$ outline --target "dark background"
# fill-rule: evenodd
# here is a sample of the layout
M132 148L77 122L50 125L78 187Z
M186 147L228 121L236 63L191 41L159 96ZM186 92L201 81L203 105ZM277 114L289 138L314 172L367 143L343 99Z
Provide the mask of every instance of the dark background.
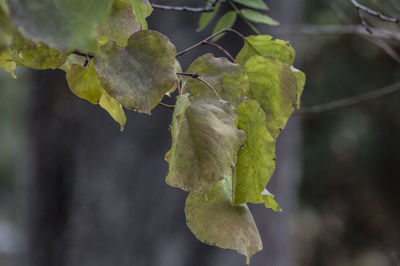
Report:
M150 116L127 111L127 126L121 134L118 125L101 109L72 95L68 88L62 71L34 71L17 69L18 80L14 80L2 70L0 74L0 265L61 266L155 265L159 266L208 265L212 266L243 265L246 259L234 252L207 246L197 241L186 226L183 211L186 193L166 185L164 181L168 166L163 158L170 145L169 125L173 113L158 106ZM264 249L253 257L252 266L328 265L333 266L400 266L400 155L400 128L399 111L400 92L373 101L314 115L294 115L278 141L277 170L267 188L274 194L284 211L280 215L261 206L251 206L264 243ZM302 105L307 106L331 101L386 86L400 80L399 64L367 38L355 35L325 34L304 34L297 26L340 25L360 24L357 13L349 1L293 0L266 1L271 10L268 14L282 22L280 27L259 27L263 33L290 40L297 53L296 66L305 72L308 78ZM199 14L155 11L150 19L150 28L162 31L181 50L208 36L213 26L200 33L195 32ZM198 56L206 52L221 56L219 52L210 48L201 48L179 59L184 69ZM219 42L234 55L241 48L241 40L228 34ZM158 1L158 3L196 5L196 1ZM234 27L246 34L252 33L239 19ZM389 1L363 1L377 8ZM396 14L393 5L383 9Z

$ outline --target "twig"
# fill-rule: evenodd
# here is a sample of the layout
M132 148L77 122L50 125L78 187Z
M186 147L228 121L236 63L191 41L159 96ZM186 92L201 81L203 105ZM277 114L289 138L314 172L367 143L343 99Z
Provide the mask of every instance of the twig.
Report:
M182 76L187 76L197 80L201 82L207 86L215 95L219 97L219 95L215 89L213 88L211 84L210 84L205 80L200 77L199 74L195 73L182 73L178 72L175 74Z
M211 4L205 7L197 7L179 6L172 6L155 4L151 4L152 7L156 9L166 10L175 11L197 12L210 12L214 11L215 6L218 1L219 3L219 0L215 0L211 2Z
M235 59L232 56L229 52L219 45L212 42L206 41L201 44L205 45L209 45L215 47L224 53L232 62L236 63Z
M242 13L233 2L232 0L228 0L229 3L235 11L243 20L257 35L259 35L262 33L245 17Z
M358 3L357 0L351 0L352 4L357 8L357 11L361 21L361 23L366 29L366 30L372 34L371 28L369 27L367 22L366 21L362 12L364 12L372 16L378 17L380 19L384 21L397 24L398 27L400 27L400 19L398 18L397 18L386 16L383 14L377 11L371 9L365 6Z
M174 110L175 106L174 105L170 105L160 102L159 105L170 110Z
M178 53L177 53L176 57L181 56L190 51L202 45L206 42L210 41L214 37L226 32L231 32L237 35L253 49L254 49L257 54L260 55L262 54L248 41L244 35L237 31L233 29L229 28L225 28L218 32L211 35L205 39Z
M328 103L316 105L308 107L304 107L295 113L301 115L308 115L317 114L338 109L341 108L365 102L376 99L400 91L400 82L398 82L383 88L375 90L365 93L342 99L333 101Z

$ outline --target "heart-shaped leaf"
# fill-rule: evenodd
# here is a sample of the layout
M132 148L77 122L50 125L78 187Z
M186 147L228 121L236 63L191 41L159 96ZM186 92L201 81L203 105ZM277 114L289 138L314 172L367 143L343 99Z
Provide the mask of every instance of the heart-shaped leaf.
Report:
M152 108L159 104L164 95L172 88L177 79L175 68L175 63L176 49L170 42L167 37L155 31L144 30L135 33L129 38L127 47L123 48L117 47L114 42L109 42L101 48L101 53L95 57L94 63L98 76L103 87L107 92L111 96L123 105L126 109L131 109L150 114Z

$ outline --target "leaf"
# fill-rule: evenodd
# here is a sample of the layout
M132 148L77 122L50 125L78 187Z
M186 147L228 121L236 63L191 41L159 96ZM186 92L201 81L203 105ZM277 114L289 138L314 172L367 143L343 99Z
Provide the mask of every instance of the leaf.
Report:
M272 197L273 202L271 203L271 196L261 194L269 181L275 169L275 140L270 134L266 128L265 123L266 117L258 102L254 100L249 100L240 104L238 108L239 123L238 128L245 131L246 135L246 140L243 149L239 150L237 163L235 169L235 174L233 177L233 204L240 204L249 202L254 203L265 203L265 207L271 207L276 211L280 210L279 206Z
M211 184L232 175L232 167L236 162L238 150L245 140L245 135L243 131L237 129L237 115L236 111L231 104L220 99L212 98L189 98L189 94L185 94L178 97L173 117L172 128L172 146L165 158L169 163L169 172L166 179L166 183L174 187L178 187L186 191L194 191L206 193Z
M205 28L207 27L207 26L213 19L218 12L220 7L220 2L218 2L215 6L213 11L209 12L203 12L199 20L197 31L197 32L201 31Z
M103 91L97 76L95 69L93 65L93 61L90 61L88 67L84 67L80 65L73 64L67 72L66 77L70 90L77 96L90 102L93 104L98 104L102 95Z
M236 206L232 206L232 182L230 177L212 185L208 193L208 200L204 199L202 193L190 192L185 205L185 213L188 227L199 240L207 244L216 246L227 249L232 249L245 256L249 259L253 255L262 249L262 244L260 236L252 215L246 204Z
M266 126L273 138L277 138L280 132L285 126L287 121L294 110L294 106L297 102L297 83L296 78L289 66L272 57L252 56L246 63L244 67L249 76L250 86L249 98L256 100L259 102L266 115Z
M54 69L58 68L64 64L68 56L67 54L55 49L49 47L41 43L35 43L26 39L19 34L15 34L12 44L10 48L11 54L17 64L26 67L39 70L48 69Z
M115 99L110 96L103 90L100 100L99 105L105 110L106 110L113 119L120 124L120 130L123 131L126 123L126 118L122 105L115 100Z
M69 50L76 49L85 52L97 52L97 33L96 29L101 25L107 23L111 4L111 0L87 0L83 1L77 0L8 0L10 15L16 25L24 36L29 39L36 42L42 42L51 47L61 50Z
M251 8L263 10L268 10L268 6L262 1L264 0L232 0L235 2Z
M7 10L5 2L1 2L0 7L0 53L6 49L9 45L11 45L12 40L12 36L14 29L14 28L11 22L8 17Z
M127 45L127 41L130 36L134 33L140 30L140 26L136 23L131 4L129 0L114 0L111 7L110 18L107 24L103 25L100 29L101 35L103 36L102 40L103 44L110 40L115 41L117 45L123 47Z
M143 30L147 30L148 29L148 25L146 19L152 13L153 9L150 4L148 0L130 0L132 5L134 16L135 14L136 19L136 23L141 26Z
M218 20L218 21L213 31L213 34L218 32L225 28L229 28L233 26L236 20L237 16L237 15L234 11L230 11L226 13ZM223 34L219 34L221 35L215 36L212 40L212 41L216 41L225 35Z
M15 70L16 66L16 64L10 54L10 53L8 49L1 52L0 53L0 68L3 68L6 72L10 73L13 78L15 79L17 78L15 74L12 72Z
M298 90L298 96L296 106L297 104L297 109L301 108L300 107L301 102L301 98L304 88L306 82L306 78L305 74L301 71L293 67L291 67L291 68L293 72L296 77L297 84Z
M217 92L221 98L236 106L242 102L249 89L249 83L246 71L239 65L231 62L226 58L216 58L211 54L207 54L198 58L192 63L187 71L189 73L196 73L200 75L202 79L206 80ZM205 84L200 82L197 80L190 78L186 82L183 88L184 92L189 92L192 96L200 95L203 97L214 97L213 93Z
M246 37L246 41L243 47L238 54L236 58L236 61L241 64L244 65L248 59L255 55L271 56L289 65L293 64L295 56L295 52L289 43L289 42L277 39L272 40L272 36L266 35L254 35ZM254 48L257 50L256 52Z
M252 22L256 23L260 23L270 25L275 25L273 26L279 25L279 22L273 19L267 15L261 13L250 9L241 9L240 11L244 17Z
M142 30L133 34L129 39L127 47L123 48L116 47L114 42L108 42L105 46L101 47L101 54L95 57L94 63L98 76L103 87L111 97L115 98L119 102L127 109L132 109L149 114L154 107L160 102L164 95L172 88L177 79L175 71L175 63L176 49L170 42L167 37L155 31Z

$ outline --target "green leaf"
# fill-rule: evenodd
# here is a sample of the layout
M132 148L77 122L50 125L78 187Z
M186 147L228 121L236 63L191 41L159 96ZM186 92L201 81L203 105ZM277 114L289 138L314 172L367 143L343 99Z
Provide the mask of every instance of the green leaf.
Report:
M176 49L170 42L167 37L155 31L142 30L133 34L129 39L127 47L123 48L116 47L114 42L109 42L101 48L101 53L95 57L94 63L98 76L103 87L107 92L127 109L132 109L149 114L151 113L151 109L158 105L165 94L172 88L177 79L175 68L175 63Z
M256 23L260 23L270 25L279 25L279 22L273 19L267 15L261 13L250 9L241 9L240 11L244 17L252 22Z
M272 57L252 56L246 63L244 67L248 74L250 83L250 87L249 98L256 100L259 102L266 115L266 126L273 138L277 138L280 132L285 126L289 118L294 110L294 106L297 102L297 83L296 78L289 66Z
M58 68L64 64L68 56L67 54L55 49L49 47L41 43L36 43L28 40L23 37L19 34L16 34L14 37L13 42L10 48L11 54L17 64L26 67L39 70L48 69L54 69Z
M146 19L152 13L153 9L150 4L148 0L130 0L132 5L134 16L135 14L136 20L137 25L141 25L143 30L147 30L148 29L148 25Z
M169 163L169 172L165 181L171 186L181 188L186 191L194 191L206 193L211 184L232 175L232 166L236 163L238 150L245 140L245 135L243 131L237 129L237 114L235 108L227 102L220 99L212 98L189 98L188 93L178 97L173 117L172 128L172 146L165 158Z
M236 58L236 61L241 64L244 65L248 59L255 55L271 56L289 65L293 64L295 56L295 52L289 43L289 42L277 39L272 40L272 36L266 35L254 35L246 37L246 41L243 47L238 54Z
M226 58L216 58L211 54L207 54L198 58L192 63L187 71L189 73L196 73L200 75L202 79L206 80L217 92L221 98L236 106L242 102L249 89L249 83L247 74L243 67L237 64L231 62ZM182 89L185 92L189 92L192 96L200 95L203 97L216 97L214 93L203 83L189 77Z
M232 182L230 177L212 185L208 193L208 200L204 198L202 193L190 192L185 205L185 213L188 227L199 240L207 244L217 246L221 248L236 250L238 253L242 254L248 258L248 263L250 257L262 249L262 244L260 236L252 215L246 204L236 206L232 206Z
M126 118L122 105L115 100L115 99L110 96L103 90L100 100L99 105L105 110L106 110L113 119L120 124L120 130L123 131L126 123Z
M1 52L0 53L0 68L3 68L6 72L10 73L12 77L16 79L17 78L15 74L12 72L15 70L16 66L16 64L10 54L9 50L8 49Z
M101 25L107 23L111 4L111 0L87 0L83 1L79 0L8 0L10 12L10 16L25 37L36 42L42 42L51 47L61 50L69 50L76 49L85 52L93 52L97 51L97 28Z
M104 25L100 28L100 32L102 37L103 44L110 40L115 41L117 45L123 47L127 45L127 41L130 36L134 33L140 30L140 26L136 23L131 4L129 0L114 0L111 7L110 18L107 24Z
M236 20L237 16L237 15L234 11L230 11L226 13L225 13L218 21L213 31L213 33L216 33L220 31L225 28L231 28L234 24ZM215 36L212 40L212 41L216 41L225 35L223 34L219 34L221 35Z
M97 74L93 65L93 61L90 61L88 67L84 67L80 65L73 64L67 72L66 77L67 82L70 89L75 95L92 103L93 104L98 104L100 100L103 90L98 79Z
M232 0L235 2L251 8L263 10L268 10L268 6L262 1L264 0Z
M238 153L238 158L233 179L233 203L238 204L250 202L253 203L265 203L265 207L271 207L276 211L280 210L279 205L272 199L275 204L271 206L270 195L261 195L275 170L275 140L267 130L265 124L266 117L258 102L254 100L249 100L240 104L238 108L239 122L238 128L245 131L246 135L246 141L243 148Z
M215 6L213 11L209 12L203 12L199 20L197 31L198 32L203 30L213 19L218 12L220 7L220 2L218 2Z
M6 4L5 3L1 3L0 8L0 53L6 49L10 44L11 46L12 39L12 35L14 31L14 28L11 22L8 17Z
M301 71L293 67L291 67L292 70L296 77L298 90L298 96L296 106L297 104L297 109L301 108L300 107L301 102L301 98L304 88L306 82L306 78L305 74Z

